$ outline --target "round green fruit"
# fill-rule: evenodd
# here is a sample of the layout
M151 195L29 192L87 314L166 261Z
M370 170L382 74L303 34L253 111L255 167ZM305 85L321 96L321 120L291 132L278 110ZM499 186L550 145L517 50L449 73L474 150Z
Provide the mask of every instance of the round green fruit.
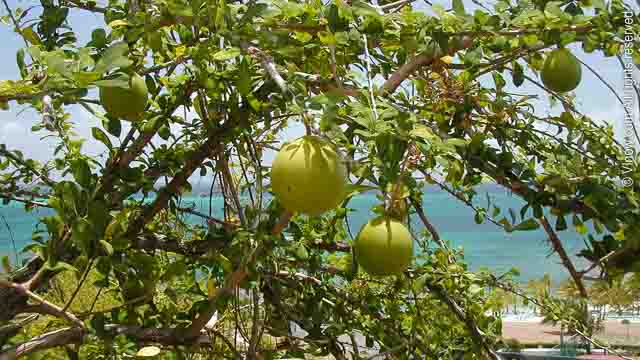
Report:
M108 113L118 118L134 122L141 119L147 104L148 89L143 78L134 73L130 78L129 82L130 88L110 87L101 87L99 97L103 106Z
M413 241L410 233L403 223L391 217L385 216L381 216L370 221L362 227L354 243L356 259L359 265L368 273L372 275L382 276L402 273L408 267L411 262L413 254Z
M563 48L552 51L548 54L544 64L541 76L543 82L546 87L556 92L568 92L574 90L580 83L582 74L580 62L572 54L569 50Z
M272 190L275 196L288 211L315 216L334 208L342 201L346 193L347 181L347 174L345 166L340 155L331 143L317 136L304 136L290 143L284 145L277 154L272 164L271 173L271 182Z

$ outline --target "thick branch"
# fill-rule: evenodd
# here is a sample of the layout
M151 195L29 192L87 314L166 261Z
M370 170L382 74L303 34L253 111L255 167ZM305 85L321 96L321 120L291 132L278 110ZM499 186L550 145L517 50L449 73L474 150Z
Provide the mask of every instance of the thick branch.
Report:
M224 125L212 131L206 142L199 146L191 155L187 160L184 165L181 172L175 175L171 181L158 195L155 201L143 211L142 215L136 218L129 227L128 234L130 236L135 234L161 210L165 208L170 198L180 190L186 183L195 170L211 155L213 150L220 141L220 137L233 127L234 121L227 121Z
M405 80L419 68L429 65L439 58L439 57L432 55L419 54L403 65L391 75L387 81L383 84L382 89L384 93L391 94L399 87L401 83ZM456 52L468 48L472 45L472 39L469 37L465 37L462 42L462 46L458 48L451 48L448 54L452 56ZM446 54L441 54L440 57L444 56Z
M444 248L446 248L443 243L439 234L435 227L431 224L423 210L422 206L419 202L412 199L411 201L419 217L431 235L433 239L437 242Z
M36 337L30 340L0 353L0 360L13 360L40 351L64 345L81 343L85 334L85 330L81 328L76 327L72 328L66 328L53 331Z
M210 336L204 332L202 332L187 340L182 337L182 332L177 329L169 328L144 328L137 326L129 326L113 324L105 325L105 329L109 336L120 335L126 335L134 338L138 341L144 343L159 343L165 345L186 345L197 344L203 346L209 346L213 343ZM65 328L52 331L36 337L32 339L0 353L0 360L13 360L40 351L66 345L82 343L84 337L87 333L86 329L76 328Z
M37 306L28 307L33 311L38 313L47 314L63 318L67 320L76 326L83 328L84 324L73 314L50 302L42 298L38 295L32 292L22 284L18 284L7 280L0 279L0 287L13 289L20 294L28 297L37 303Z

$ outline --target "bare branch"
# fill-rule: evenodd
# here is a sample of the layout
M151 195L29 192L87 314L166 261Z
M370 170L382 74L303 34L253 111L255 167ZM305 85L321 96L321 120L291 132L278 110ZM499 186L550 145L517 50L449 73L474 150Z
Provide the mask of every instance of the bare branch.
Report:
M12 360L40 351L68 344L81 343L85 334L85 330L77 327L65 328L56 330L43 334L0 353L0 360Z
M287 278L292 277L298 278L299 280L311 283L317 285L321 285L322 281L314 277L310 276L300 273L292 273L285 271L279 271L274 275Z
M550 225L545 215L538 220L542 225L546 232L553 247L555 251L559 256L562 262L565 267L569 272L579 290L581 296L587 299L588 294L585 288L580 275L577 271L574 265L571 261L562 244L556 233Z
M22 166L37 176L44 183L48 186L52 188L55 186L55 182L45 175L40 171L26 162L24 159L21 159L12 153L3 145L0 148L0 155L4 156L12 161L16 164Z
M197 344L201 346L211 346L212 340L210 336L205 332L201 332L186 340L181 336L182 332L172 328L143 328L139 326L130 326L114 324L107 324L105 329L109 336L118 335L124 335L129 336L142 343L159 343L165 345L184 345ZM36 337L32 339L0 353L0 360L13 360L40 351L60 346L82 343L85 335L87 335L87 330L82 328L75 327L55 330Z
M421 67L429 65L439 58L432 55L419 54L410 60L393 73L383 85L382 88L384 93L390 94L394 92L400 85L406 79L418 69ZM465 37L462 42L462 46L459 48L451 48L448 54L452 56L456 52L468 48L472 45L472 39L469 37ZM440 56L446 55L445 53Z
M248 43L244 42L241 45L242 49L259 60L263 68L267 73L276 83L280 88L283 94L287 94L289 90L285 80L281 76L276 68L275 64L270 56L261 50L255 47L251 46Z
M83 328L84 324L75 315L44 299L32 292L23 285L6 280L0 279L0 287L11 288L28 297L37 303L37 307L32 307L29 309L35 310L40 313L48 314L63 318L67 320L78 327Z
M89 5L92 3L84 4L77 0L65 0L67 6L81 9L97 13L106 13L106 8L101 7L93 5Z

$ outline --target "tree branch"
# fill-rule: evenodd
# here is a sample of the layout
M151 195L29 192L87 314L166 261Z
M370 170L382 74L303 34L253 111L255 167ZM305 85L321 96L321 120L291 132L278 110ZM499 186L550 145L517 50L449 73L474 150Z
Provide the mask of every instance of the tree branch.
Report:
M260 62L263 68L272 79L274 80L281 90L283 94L288 94L289 90L285 80L282 77L277 70L272 58L267 54L261 50L255 47L251 46L248 43L244 42L241 45L242 49L252 56L256 57Z
M52 315L66 319L77 327L84 328L84 325L81 320L77 318L74 314L42 298L38 295L32 292L22 284L18 284L7 280L0 279L0 287L11 288L23 295L28 297L37 303L37 307L28 307L35 312Z
M60 346L71 344L81 343L85 335L85 330L77 327L60 329L37 336L32 339L0 353L0 360L13 360L40 351Z
M65 0L67 6L81 9L97 13L106 13L107 9L102 7L99 7L94 5L84 4L77 0Z
M438 295L447 305L457 318L465 324L474 342L479 346L484 349L489 357L494 360L500 360L500 358L491 347L487 344L481 331L472 319L467 316L464 311L446 292L447 291L436 284L425 284L429 290Z
M585 288L580 275L571 261L562 244L556 233L550 225L545 215L538 220L542 225L547 234L555 252L558 254L563 264L570 274L577 286L581 296L584 298L588 298L588 294Z
M185 340L181 335L181 331L171 328L145 328L138 326L129 326L114 324L107 324L105 329L109 336L120 335L125 335L133 338L142 343L159 343L165 345L186 345L197 344L201 346L211 346L212 340L210 336L205 332L201 332L194 337ZM82 328L75 327L73 328L65 328L56 330L43 334L0 353L0 360L13 360L40 351L60 346L82 343L85 335L87 335L87 330Z
M22 166L42 180L43 183L52 188L55 186L55 182L46 176L34 167L30 165L25 161L12 153L2 144L0 147L0 155L4 156L13 161L16 165L20 165Z
M469 37L465 37L462 42L461 47L458 48L452 47L447 54L442 54L439 57L431 55L420 54L414 57L406 63L404 64L389 77L382 86L383 93L392 94L400 85L406 79L418 69L424 66L430 65L432 63L436 60L445 55L452 55L461 50L471 47L472 43L472 39Z

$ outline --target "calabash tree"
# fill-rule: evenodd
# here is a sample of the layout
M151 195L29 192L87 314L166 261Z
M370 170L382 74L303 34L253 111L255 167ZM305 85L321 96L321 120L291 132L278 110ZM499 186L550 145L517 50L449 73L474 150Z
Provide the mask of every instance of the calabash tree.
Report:
M578 48L603 57L618 57L626 69L639 59L637 40L624 35L639 32L639 15L621 1L498 1L491 5L454 2L446 6L402 0L394 2L332 1L120 1L44 0L32 7L17 10L6 3L4 20L26 44L16 53L20 79L0 81L0 105L5 109L33 108L41 116L30 130L57 143L49 162L30 159L20 149L0 145L0 198L23 204L25 209L50 208L39 220L26 263L4 262L7 271L0 279L0 360L36 354L61 357L198 356L258 359L332 355L336 358L378 355L400 358L495 358L502 324L492 313L491 289L500 288L525 296L502 274L469 271L461 251L451 249L422 205L424 185L436 185L473 209L477 222L491 221L508 232L543 229L551 249L567 269L581 296L587 297L583 275L597 269L603 278L614 278L636 269L639 214L636 160L614 136L613 129L582 114L571 94L555 92L571 90L587 70L570 54ZM351 246L358 234L349 225L350 199L369 190L380 195L372 213L394 226L376 228L375 246L393 246L396 227L413 235L414 258L407 264L375 248L362 268ZM297 123L320 145L301 146L302 158L279 170L272 189L270 162ZM501 210L500 204L477 205L478 186L490 181L524 200L522 209ZM210 182L224 202L210 202L208 214L182 202L199 175ZM580 254L591 266L579 269L561 241L569 226L588 236L589 246ZM532 107L532 96L510 90L525 83L540 89L563 110L557 115L542 115ZM69 15L87 12L105 20L93 29L72 28ZM80 106L100 120L88 135L73 131L84 119L71 115ZM104 160L97 159L82 148L88 137L102 144ZM52 284L63 277L74 279L70 290L58 297ZM541 77L551 51L561 52ZM89 43L78 42L77 33L91 33ZM405 253L407 238L389 254ZM311 176L326 165L329 178ZM306 187L292 173L312 179ZM384 274L366 273L379 266ZM84 295L90 306L78 306ZM577 333L581 325L568 318ZM36 327L30 314L40 314Z

